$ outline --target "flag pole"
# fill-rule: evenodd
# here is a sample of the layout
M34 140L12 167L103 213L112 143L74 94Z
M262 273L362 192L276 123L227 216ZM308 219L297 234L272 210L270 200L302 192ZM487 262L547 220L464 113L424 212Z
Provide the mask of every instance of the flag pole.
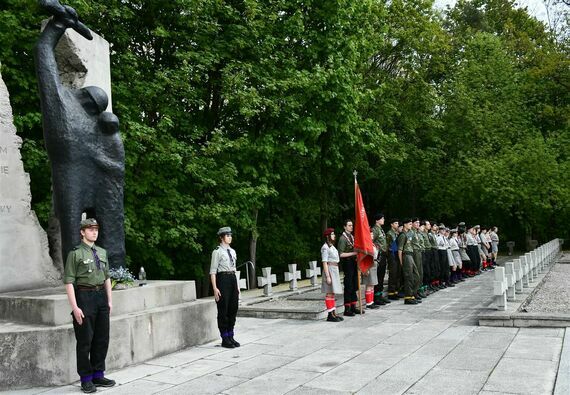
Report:
M357 269L357 275L358 293L358 297L360 314L362 317L363 309L362 304L361 283L361 274L360 267L358 263L358 254L357 257L356 261ZM356 194L357 178L357 174L358 174L357 170L354 170L353 173L354 177L355 189L355 211L356 209ZM355 213L355 221L357 217L358 219L358 213Z

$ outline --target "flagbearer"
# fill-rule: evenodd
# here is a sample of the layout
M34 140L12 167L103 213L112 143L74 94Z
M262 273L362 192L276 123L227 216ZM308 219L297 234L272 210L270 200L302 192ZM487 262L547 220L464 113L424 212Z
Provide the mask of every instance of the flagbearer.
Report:
M353 221L347 218L344 223L344 230L338 242L338 250L340 253L340 260L344 274L344 316L353 316L356 314L360 314L360 310L356 308L357 304L358 274L356 258L357 258L357 254L354 250Z
M332 322L336 322L343 321L343 318L336 314L336 307L335 294L342 294L343 290L340 280L340 275L338 265L340 260L338 251L334 246L335 237L334 228L327 228L323 234L325 241L321 249L321 254L323 269L322 292L326 294L325 299L325 303L328 314L327 321Z

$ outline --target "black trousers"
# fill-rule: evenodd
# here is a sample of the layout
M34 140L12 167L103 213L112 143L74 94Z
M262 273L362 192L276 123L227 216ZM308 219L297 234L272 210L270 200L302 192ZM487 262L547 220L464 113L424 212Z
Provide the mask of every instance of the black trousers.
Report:
M351 257L349 258L341 258L342 267L344 272L344 304L350 304L357 301L358 278L358 274L356 262L356 257Z
M469 257L471 262L471 266L472 270L477 271L480 269L481 261L477 245L468 245L467 248L467 253Z
M431 253L431 248L430 250L426 250L422 252L423 277L422 281L423 285L427 285L430 283L431 277L431 258L432 254Z
M388 284L388 292L390 295L397 294L401 287L402 271L402 267L399 262L399 258L392 252L388 252L387 258L388 260L389 273Z
M378 265L377 273L378 277L378 284L374 287L375 297L375 301L382 297L383 288L386 271L387 267L388 259L388 253L384 252L379 252ZM389 276L392 276L392 272L390 268Z
M431 249L431 257L430 261L431 267L431 281L436 281L440 280L440 271L439 256L438 249Z
M441 281L447 282L449 281L450 271L448 259L447 250L438 250L439 255L440 273L440 277Z
M236 275L233 273L218 273L216 276L216 284L218 289L220 290L221 296L217 303L217 312L218 310L217 321L219 330L222 337L231 336L234 335L227 332L232 332L235 324L239 301L239 293Z
M84 318L80 326L73 316L73 325L77 343L76 347L77 371L83 381L89 381L93 378L93 374L97 372L103 372L105 369L105 361L108 349L109 341L109 307L106 292L103 288L99 290L76 290L75 294L78 307L83 311Z

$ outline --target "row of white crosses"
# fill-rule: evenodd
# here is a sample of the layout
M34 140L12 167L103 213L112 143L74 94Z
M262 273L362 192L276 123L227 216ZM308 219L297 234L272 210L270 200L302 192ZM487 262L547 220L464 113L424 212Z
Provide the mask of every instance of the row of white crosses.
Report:
M522 293L524 288L528 288L530 284L536 281L539 274L545 271L555 260L561 249L562 240L558 239L554 239L549 242L529 252L510 262L505 263L505 267L497 267L495 270L495 277L493 282L495 303L498 310L506 311L507 305L507 301L516 301L516 294Z
M272 296L272 285L277 283L276 275L271 273L271 267L262 268L262 276L257 276L258 285L263 286L264 290L263 292L264 296ZM298 290L298 285L297 280L301 280L301 271L297 269L297 264L288 264L289 271L284 273L285 277L285 281L289 282L289 286L290 290ZM311 279L311 286L315 287L319 285L317 281L320 274L321 276L321 268L317 266L317 261L311 261L309 264L309 269L306 269L306 278ZM245 280L239 280L239 273L237 271L238 281L244 281L239 283L241 289L246 288Z

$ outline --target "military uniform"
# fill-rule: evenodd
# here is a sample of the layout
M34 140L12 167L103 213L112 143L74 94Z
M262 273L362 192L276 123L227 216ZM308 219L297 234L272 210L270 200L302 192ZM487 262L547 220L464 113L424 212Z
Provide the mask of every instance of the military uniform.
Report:
M423 244L420 234L419 230L411 229L409 233L410 233L411 242L413 250L413 257L415 266L418 273L418 277L415 286L415 294L419 294L418 293L422 284L423 276L422 256Z
M217 302L217 322L222 340L222 346L231 348L232 343L235 348L240 346L234 339L234 329L239 301L239 288L237 283L236 268L237 254L230 246L225 247L221 243L212 253L211 258L211 262L209 274L216 276L216 286L220 292L221 296ZM231 229L228 227L222 227L218 232L218 236L222 235L231 234Z
M351 312L356 313L358 281L358 273L357 269L356 256L352 256L347 258L340 258L341 263L344 274L344 300L345 314L350 315ZM340 254L354 252L354 239L353 235L344 231L340 237L338 243L338 250Z
M398 237L398 250L402 251L403 267L403 276L405 300L408 301L412 300L415 301L416 286L419 280L419 274L413 258L414 251L412 246L413 234L410 230L407 232L402 232Z
M109 270L106 250L95 245L89 246L83 242L68 253L65 266L64 279L64 284L73 284L77 305L82 311L84 316L81 326L72 314L74 331L77 343L76 349L77 365L77 371L83 383L95 382L104 379L105 362L109 343L110 315L109 303L105 287L105 281L109 279Z
M383 288L385 275L388 263L388 247L387 238L385 233L380 225L375 225L373 228L373 241L378 251L378 267L377 271L378 283L374 289L374 303L381 305L390 302L383 297ZM389 284L390 282L390 278L393 274L390 268L389 275Z
M422 257L423 275L422 282L425 289L429 285L431 280L431 245L427 231L420 231L419 234L421 239L422 253Z

